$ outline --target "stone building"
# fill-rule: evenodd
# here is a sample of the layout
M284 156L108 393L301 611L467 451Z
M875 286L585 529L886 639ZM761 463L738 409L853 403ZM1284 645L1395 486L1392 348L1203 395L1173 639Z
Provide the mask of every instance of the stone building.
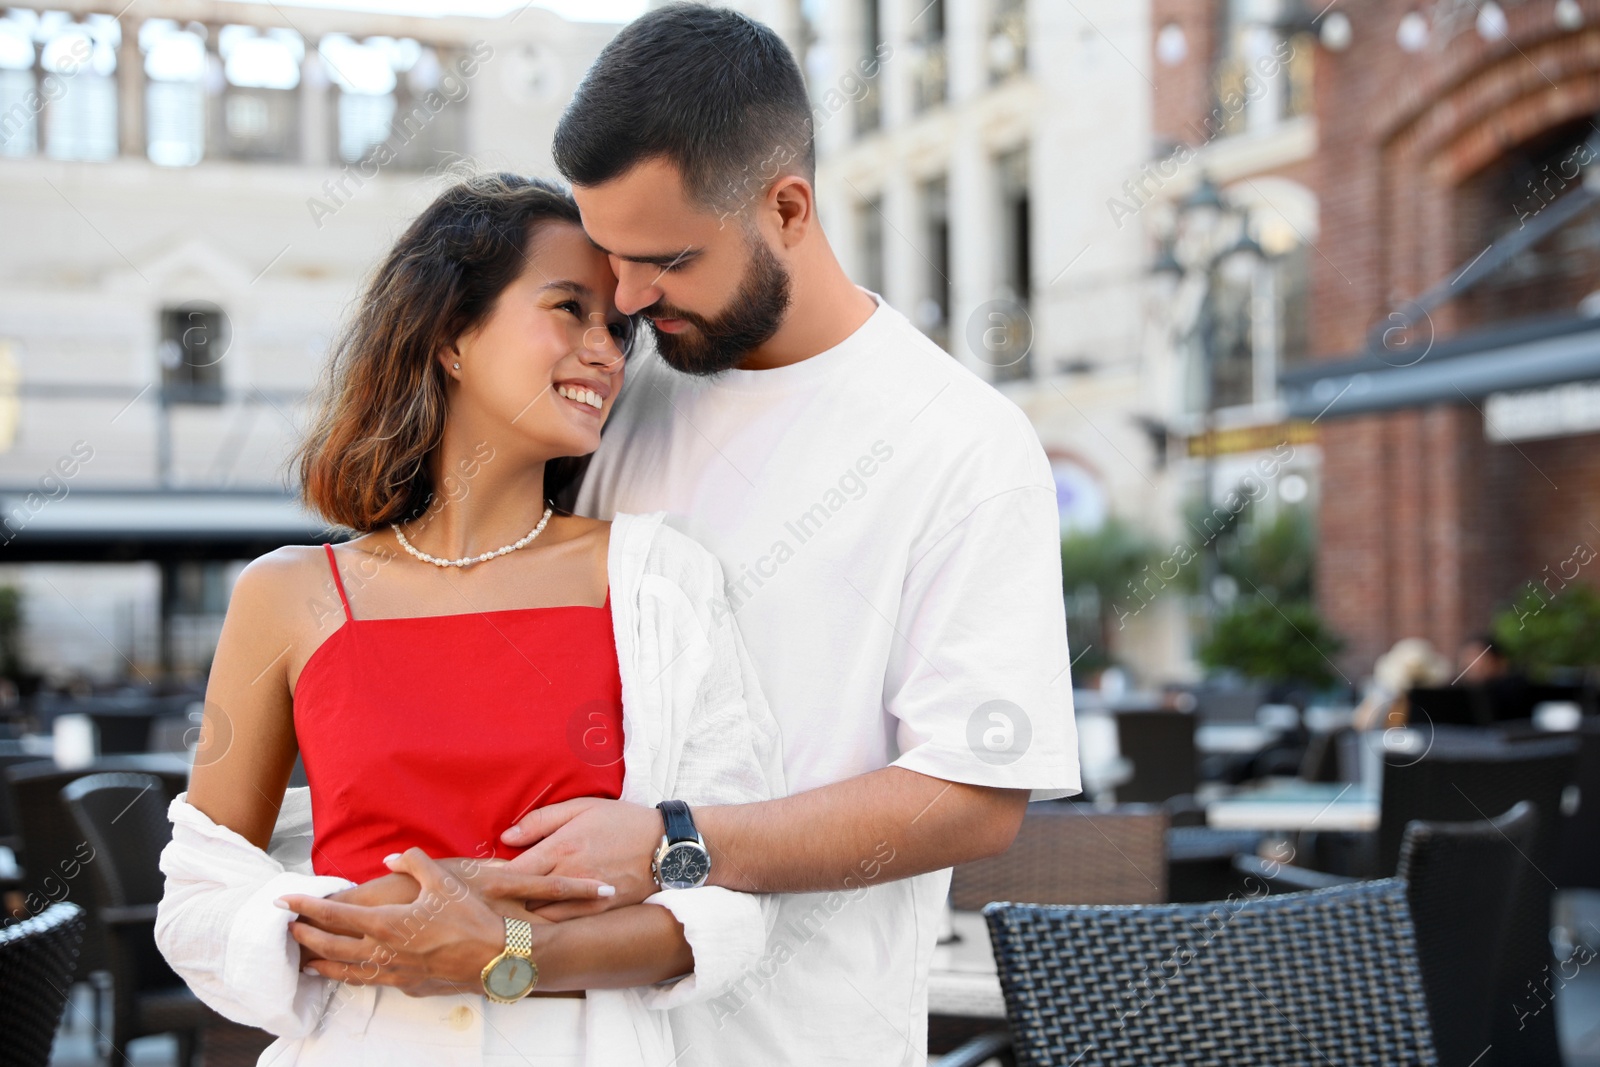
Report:
M377 258L455 165L554 174L548 151L559 110L615 25L568 23L537 7L500 19L394 17L346 11L197 0L154 0L131 7L63 0L50 10L0 7L0 488L0 581L23 589L34 667L52 674L136 680L201 669L209 658L237 561L320 532L290 501L283 465L332 334Z

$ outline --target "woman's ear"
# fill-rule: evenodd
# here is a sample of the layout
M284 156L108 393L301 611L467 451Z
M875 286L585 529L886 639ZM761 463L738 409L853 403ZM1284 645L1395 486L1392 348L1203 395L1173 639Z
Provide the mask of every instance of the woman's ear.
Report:
M459 380L461 376L461 357L458 348L453 344L439 350L436 357L448 377Z

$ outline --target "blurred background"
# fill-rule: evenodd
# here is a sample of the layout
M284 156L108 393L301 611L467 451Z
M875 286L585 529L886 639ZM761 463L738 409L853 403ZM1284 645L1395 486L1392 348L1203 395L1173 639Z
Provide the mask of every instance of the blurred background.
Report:
M1089 800L1167 804L1177 825L1231 788L1277 779L1357 787L1377 825L1380 765L1476 729L1519 738L1578 732L1593 779L1600 625L1600 125L1600 0L744 0L733 5L777 28L800 58L814 101L821 219L847 270L1028 413L1052 461L1059 501L1064 587ZM283 464L331 338L380 253L461 164L554 176L548 148L556 120L590 61L645 0L440 4L121 0L0 9L0 724L10 756L74 765L193 751L203 684L233 580L245 561L282 543L323 541L326 532L296 505ZM1571 1050L1600 1057L1600 995L1565 1016ZM1600 853L1592 804L1586 826L1568 851ZM1557 935L1600 940L1557 907ZM1582 820L1575 777L1561 817ZM1590 869L1555 881L1600 888Z

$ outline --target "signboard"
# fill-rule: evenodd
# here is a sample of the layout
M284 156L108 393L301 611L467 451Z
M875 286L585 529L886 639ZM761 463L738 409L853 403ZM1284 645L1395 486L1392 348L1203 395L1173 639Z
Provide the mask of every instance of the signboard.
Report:
M1600 432L1600 381L1581 381L1543 388L1489 394L1484 404L1485 437L1488 441L1501 443Z
M1316 443L1317 429L1310 421L1295 420L1279 423L1218 429L1186 438L1187 455L1193 457L1265 451L1284 443L1295 445Z

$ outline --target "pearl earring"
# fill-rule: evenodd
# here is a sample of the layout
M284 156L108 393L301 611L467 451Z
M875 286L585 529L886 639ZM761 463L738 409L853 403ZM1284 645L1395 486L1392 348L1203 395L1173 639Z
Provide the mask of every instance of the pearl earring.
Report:
M454 369L459 370L461 366L460 362L455 362L452 364Z

